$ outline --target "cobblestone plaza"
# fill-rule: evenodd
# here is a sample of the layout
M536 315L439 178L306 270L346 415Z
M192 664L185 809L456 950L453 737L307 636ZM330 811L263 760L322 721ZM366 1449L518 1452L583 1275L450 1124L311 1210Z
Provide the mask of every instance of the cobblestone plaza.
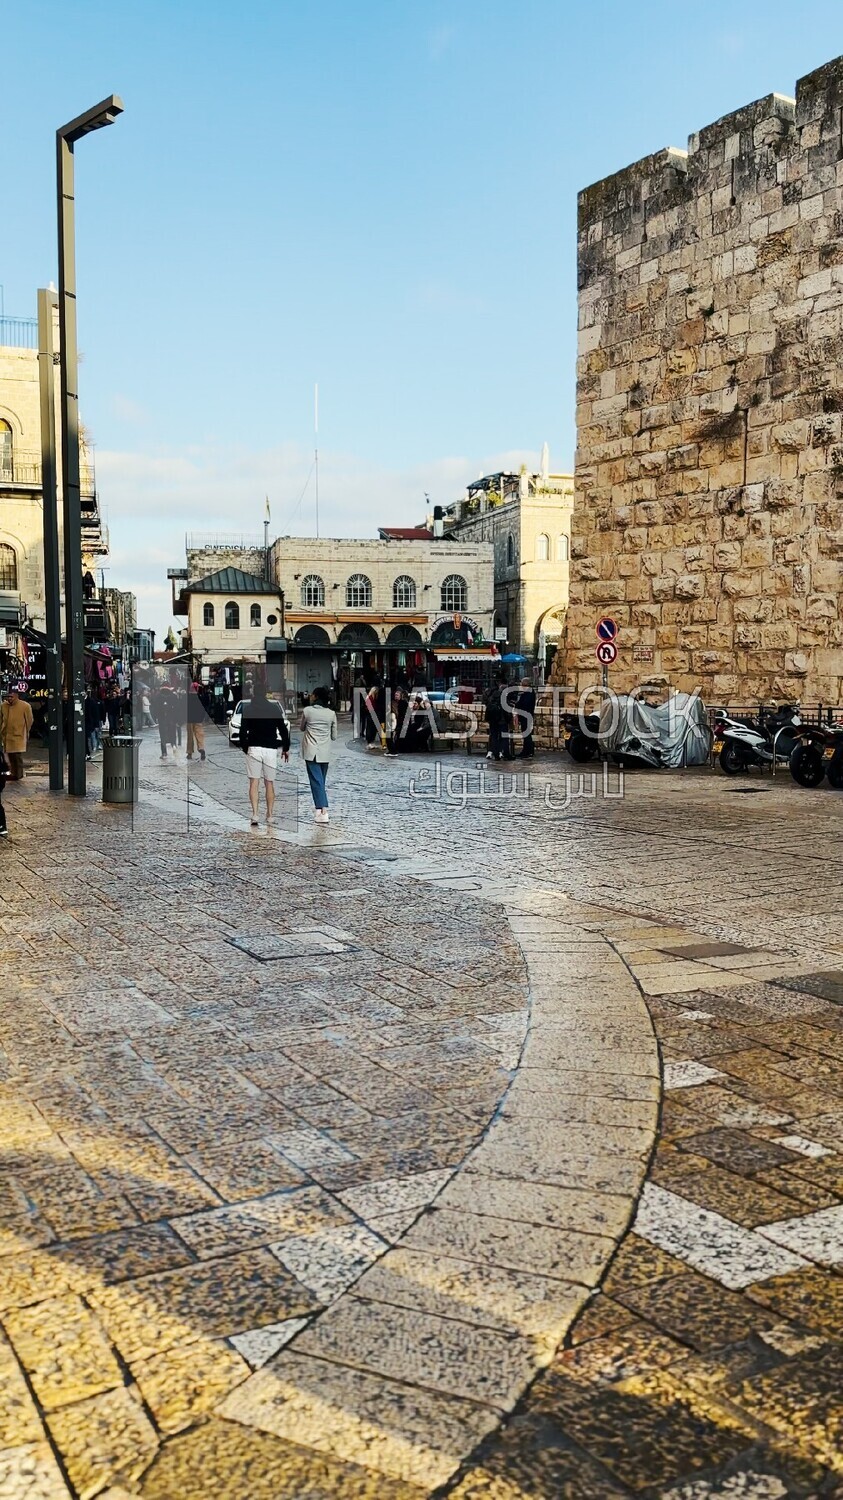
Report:
M765 777L733 782L700 770L591 781L556 754L499 783L464 755L387 761L351 742L347 725L332 773L332 823L316 828L297 763L279 775L278 827L249 830L244 757L213 732L206 763L160 765L152 739L142 746L140 800L135 810L51 796L38 769L6 795L0 1036L0 1498L148 1500L557 1500L825 1497L842 1495L843 965L838 794Z

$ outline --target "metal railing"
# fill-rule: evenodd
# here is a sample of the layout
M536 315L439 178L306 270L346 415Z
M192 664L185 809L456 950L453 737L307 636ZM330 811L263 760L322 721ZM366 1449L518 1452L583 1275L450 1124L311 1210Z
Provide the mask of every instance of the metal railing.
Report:
M190 550L197 550L217 548L227 548L249 550L263 550L263 538L259 537L239 534L186 534L185 539L186 548Z
M40 488L42 480L42 462L40 452L22 451L13 447L10 451L4 448L0 453L0 485L16 485L32 488ZM90 462L81 461L80 466L80 486L82 496L88 498L95 496L96 490L94 465Z
M38 349L38 325L37 318L19 318L2 315L0 319L0 346L10 348Z

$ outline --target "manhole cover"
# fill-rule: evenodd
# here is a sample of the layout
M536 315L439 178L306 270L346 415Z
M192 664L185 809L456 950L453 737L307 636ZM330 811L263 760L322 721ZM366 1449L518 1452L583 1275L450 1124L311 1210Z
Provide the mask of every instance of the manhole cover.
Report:
M357 946L318 931L307 931L282 934L249 934L227 939L230 945L261 962L269 962L284 959L325 956L352 950Z

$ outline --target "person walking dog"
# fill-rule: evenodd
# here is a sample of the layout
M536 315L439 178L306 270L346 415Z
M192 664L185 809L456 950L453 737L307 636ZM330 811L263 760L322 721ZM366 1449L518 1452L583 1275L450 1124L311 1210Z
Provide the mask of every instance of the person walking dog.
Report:
M331 753L331 743L337 739L337 717L330 705L330 695L326 687L318 687L310 694L310 702L303 710L300 721L301 739L301 752L305 762L315 809L315 821L326 824L329 820L328 801L325 784Z

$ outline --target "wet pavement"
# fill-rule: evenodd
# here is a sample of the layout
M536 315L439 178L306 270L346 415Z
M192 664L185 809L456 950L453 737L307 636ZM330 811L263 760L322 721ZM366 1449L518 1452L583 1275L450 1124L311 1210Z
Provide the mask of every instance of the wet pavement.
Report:
M364 1497L547 1500L557 1496L798 1497L842 1494L843 987L838 795L766 779L735 784L698 772L593 782L551 756L502 781L466 756L390 761L346 742L332 771L333 822L314 828L299 766L282 772L277 828L248 829L242 754L213 736L206 763L161 765L147 740L137 812L50 798L39 775L9 790L2 935L6 1001L0 1008L0 1496Z

